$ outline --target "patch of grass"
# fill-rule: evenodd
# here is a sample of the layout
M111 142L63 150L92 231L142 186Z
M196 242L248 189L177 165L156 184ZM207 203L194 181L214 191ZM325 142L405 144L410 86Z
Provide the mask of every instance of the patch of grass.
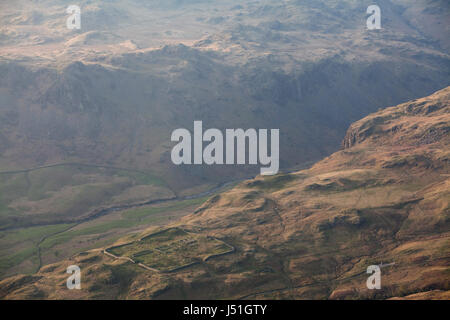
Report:
M27 259L33 258L33 257L37 258L37 248L35 247L29 247L22 250L20 250L14 253L7 256L1 256L0 259L0 275L4 274L5 271L10 269L20 264Z
M157 186L164 187L168 184L162 179L156 176L149 173L131 171L121 170L116 173L118 176L131 178L134 181L139 185L152 185Z
M0 175L0 193L1 197L4 201L9 202L15 199L15 198L25 196L26 194L28 184L24 173L19 173L17 174L4 174Z
M11 208L2 200L1 195L0 196L0 224L2 228L6 228L12 225L13 221L8 218L16 216L19 213L15 210Z
M206 201L210 197L201 197L203 198L192 199L180 201L175 203L176 204L166 206L141 208L133 209L125 211L121 216L127 219L141 219L150 215L171 211L177 210L192 206L199 205Z
M160 178L149 173L120 169L73 164L63 164L50 167L36 169L25 173L23 172L0 175L0 220L3 226L15 226L46 223L50 223L63 220L67 217L75 217L101 205L114 202L114 198L123 194L122 198L123 203L127 202L128 188L143 185L166 186L165 182ZM9 207L12 201L17 201L15 209ZM24 212L32 214L32 218L24 217Z
M1 246L0 247L7 246L17 243L28 241L38 242L44 236L52 234L64 229L68 228L71 224L60 224L56 225L51 225L32 227L13 230L0 231Z
M101 277L98 279L88 287L88 291L92 293L99 293L98 298L107 299L115 298L119 298L117 295L125 294L132 283L138 272L137 268L126 264L120 265L104 265L100 271L99 269L99 273L103 275L108 275L105 277ZM113 295L108 294L112 290L111 286L115 287L116 290L113 289Z
M130 257L137 263L142 263L150 267L163 271L168 271L182 267L213 255L229 252L231 247L218 240L201 235L188 233L179 228L172 228L151 234L137 241L107 249L109 252L117 256Z
M170 228L172 229L167 229L162 232L155 233L142 238L142 241L146 241L146 240L150 241L159 242L174 241L177 237L184 237L188 235L186 232L181 229L177 228Z
M9 230L0 232L0 274L4 274L5 272L27 260L30 260L35 267L38 263L37 258L37 243L45 236L53 234L69 227L71 224L61 224L59 225L54 225L34 227L13 230Z
M109 199L118 194L126 188L130 186L130 183L124 182L117 183L112 183L96 185L86 185L80 186L76 195L69 198L66 198L61 207L62 211L72 216L80 214L88 210L97 205L100 205L104 203Z
M251 182L246 185L249 187L253 187L264 190L273 191L278 190L282 188L287 184L292 181L295 180L295 176L288 174L279 174L279 175L267 177L264 177L263 180L256 180Z
M109 222L100 224L84 228L77 230L70 230L66 232L52 236L44 240L41 245L41 249L49 249L55 246L62 244L71 240L75 238L75 237L94 234L100 234L114 229L134 227L137 223L136 221L126 220L116 220Z
M29 200L34 201L42 200L51 196L50 192L59 190L65 186L74 185L73 175L79 172L73 168L69 167L53 167L51 168L46 168L34 171L28 173L30 183L29 190L27 194Z
M110 239L117 240L117 237L111 236L106 237L102 236L116 229L127 229L136 227L142 225L148 225L164 219L163 213L182 209L197 206L201 204L209 198L207 197L192 199L170 203L164 205L138 208L124 211L117 219L108 221L92 221L85 225L83 224L73 229L58 234L74 224L59 224L30 227L26 227L19 229L0 231L0 254L2 258L0 262L0 274L20 264L26 260L34 257L37 259L35 246L44 236L48 236L40 245L42 255L49 254L54 247L63 245L82 237L94 235L99 235L98 241L93 239L88 247L95 247L101 244L108 245L114 242ZM106 190L100 186L77 185L73 188L82 190L75 197L63 205L66 209L70 208L70 204L81 202L83 205L92 204L98 200L98 197L107 197L109 193L114 192L117 185L106 185ZM14 210L8 208L4 202L0 201L0 211L14 213ZM15 181L15 179L9 178L9 182ZM1 181L5 184L5 179ZM60 181L64 180L62 177Z
M116 229L120 229L131 228L140 225L144 225L152 223L164 218L153 217L156 214L182 209L188 207L198 205L206 201L207 197L187 200L178 202L174 204L165 206L133 209L122 212L122 219L105 222L94 225L88 226L78 230L71 230L48 238L41 244L41 248L45 249L49 249L55 246L62 244L80 236L95 234L101 234Z

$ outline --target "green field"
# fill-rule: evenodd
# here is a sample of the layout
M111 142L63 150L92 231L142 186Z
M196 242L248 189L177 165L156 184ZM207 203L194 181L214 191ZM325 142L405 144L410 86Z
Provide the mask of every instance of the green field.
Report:
M150 173L121 169L67 164L46 168L38 168L24 172L0 173L0 249L0 278L17 273L33 273L40 265L39 252L40 247L41 260L44 264L59 260L81 251L96 247L109 245L128 232L144 228L170 220L174 212L190 211L205 201L207 197L181 201L175 200L163 204L146 206L108 213L107 216L81 222L76 222L92 210L104 206L109 207L149 201L155 199L168 199L174 197L173 193L166 187L164 181Z
M174 196L173 192L165 186L164 181L149 172L137 171L115 168L76 164L62 164L49 167L32 169L22 172L0 173L0 225L2 229L66 222L72 222L78 218L83 217L93 210L101 206L109 206L138 203L156 199L170 198Z
M107 249L108 252L116 256L130 258L137 263L141 263L147 266L163 272L172 271L187 265L204 260L211 256L229 252L234 249L222 241L212 238L187 232L179 228L171 228L147 236L139 240L126 244Z
M155 217L155 215L199 205L208 199L206 197L196 199L180 201L170 204L162 206L152 206L126 210L122 211L117 219L103 222L100 221L92 223L76 230L72 230L53 236L49 237L42 243L41 248L48 249L62 244L80 236L100 234L117 229L127 229L139 226L151 225L153 223L163 219L161 216Z
M23 262L24 266L20 269L24 272L34 272L36 267L39 263L37 254L38 252L37 246L42 239L47 236L64 230L70 227L70 224L61 224L57 225L51 225L18 229L5 231L0 231L0 276L4 274L7 270L13 268L17 270Z

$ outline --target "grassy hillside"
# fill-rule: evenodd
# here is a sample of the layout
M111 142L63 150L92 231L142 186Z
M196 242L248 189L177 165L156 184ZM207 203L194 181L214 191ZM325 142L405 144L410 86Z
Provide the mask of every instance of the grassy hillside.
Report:
M273 177L259 177L241 183L229 191L212 197L193 212L169 226L180 228L199 237L212 237L223 241L236 249L232 253L207 260L200 260L195 265L169 274L146 269L129 261L112 257L103 253L104 248L94 249L73 256L69 259L45 266L36 274L11 277L0 282L0 295L3 299L26 298L124 298L139 299L228 298L349 299L366 298L373 299L402 298L411 299L448 297L449 285L449 271L450 157L450 87L428 97L412 101L374 113L351 125L344 140L342 149L319 162L309 169ZM65 287L65 268L71 264L78 264L82 271L82 290L69 291ZM382 290L370 290L366 289L367 267L375 264L382 267ZM142 233L140 237L119 239L114 245L126 249L125 243L140 250L154 250L157 243L141 248L138 240L157 231L153 228ZM161 227L163 238L159 239L161 247L170 252L177 252L177 243L166 227ZM194 250L183 252L183 259L193 258L199 254ZM130 255L135 252L126 250L117 254ZM177 265L180 261L168 259L167 263Z
M175 197L174 193L166 187L161 179L147 172L97 166L70 163L19 171L0 172L0 230L37 225L64 223L85 219L96 212L100 207L111 207L119 205L127 205L159 199L167 199Z
M445 32L449 27L448 0L381 1L382 29L371 32L366 29L366 9L373 1L330 0L282 1L273 0L177 1L114 0L99 2L80 0L81 30L69 30L66 26L68 0L0 1L0 277L37 270L41 264L59 261L85 249L109 244L128 232L142 230L146 225L167 222L159 212L157 220L145 210L122 216L118 211L140 204L172 198L186 207L173 208L175 202L168 204L168 217L186 214L194 204L186 204L187 196L213 190L224 183L255 177L261 166L174 166L170 160L171 132L178 128L192 129L194 120L202 120L205 128L280 128L280 167L285 170L301 169L337 150L349 124L382 107L427 95L450 84L450 44ZM257 183L248 201L289 185L293 180L289 176ZM346 188L365 187L363 183L345 180L309 186L311 193L338 190L341 182ZM392 157L390 166L428 160L412 153L407 159ZM433 133L427 133L427 139L433 139ZM358 162L357 154L350 161Z

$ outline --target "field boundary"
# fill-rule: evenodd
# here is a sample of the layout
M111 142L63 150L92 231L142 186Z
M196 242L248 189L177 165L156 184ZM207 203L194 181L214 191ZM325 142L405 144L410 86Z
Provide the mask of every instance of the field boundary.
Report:
M178 227L173 227L165 229L143 236L137 240L133 240L119 245L109 247L102 250L102 253L114 259L121 260L125 260L132 263L137 265L147 270L159 273L173 273L193 266L198 264L202 261L205 262L215 258L221 257L235 252L236 248L222 240L208 235L205 236L207 240L213 240L217 241L226 246L229 250L225 252L214 254L209 255L202 259L195 259L195 261L170 269L166 270L162 270L152 267L140 262L137 262L129 257L119 256L107 251L117 248L132 244L143 240L163 233L173 229L178 229L184 232L189 235L201 236L201 234L190 232L182 228Z

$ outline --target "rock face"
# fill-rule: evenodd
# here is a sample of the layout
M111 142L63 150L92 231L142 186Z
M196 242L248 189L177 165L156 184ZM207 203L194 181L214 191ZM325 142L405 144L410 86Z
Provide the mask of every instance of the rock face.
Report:
M347 131L346 135L342 143L343 148L346 149L350 148L356 144L357 139L356 137L357 133L353 128L349 128Z
M450 289L448 279L448 243L450 235L450 136L448 132L450 121L450 87L427 97L375 112L350 126L351 137L345 148L320 161L307 170L270 177L261 177L243 182L231 190L213 197L192 213L173 225L193 232L223 240L235 248L233 253L207 261L164 277L133 265L112 260L101 254L101 249L87 252L66 261L42 268L39 273L25 281L23 277L8 278L0 282L1 294L3 299L42 297L54 299L73 298L61 285L64 280L64 266L76 263L86 270L84 281L86 290L75 293L77 298L109 297L130 298L215 298L354 299L393 298L416 299L426 298L445 299ZM379 291L366 289L367 269L369 265L381 265L382 287ZM126 280L117 278L118 274L127 275Z
M397 141L403 141L410 140L417 144L430 144L444 140L447 140L450 130L449 124L447 121L427 123L420 128L414 122L421 118L425 121L431 117L434 119L443 117L444 121L450 110L447 102L450 96L447 88L427 98L405 103L395 107L395 112L388 108L386 112L381 112L367 117L352 124L348 130L342 144L345 150L363 142L368 139L376 139L381 135L383 139L391 139L390 143ZM403 116L404 120L397 124L394 122L399 116Z

